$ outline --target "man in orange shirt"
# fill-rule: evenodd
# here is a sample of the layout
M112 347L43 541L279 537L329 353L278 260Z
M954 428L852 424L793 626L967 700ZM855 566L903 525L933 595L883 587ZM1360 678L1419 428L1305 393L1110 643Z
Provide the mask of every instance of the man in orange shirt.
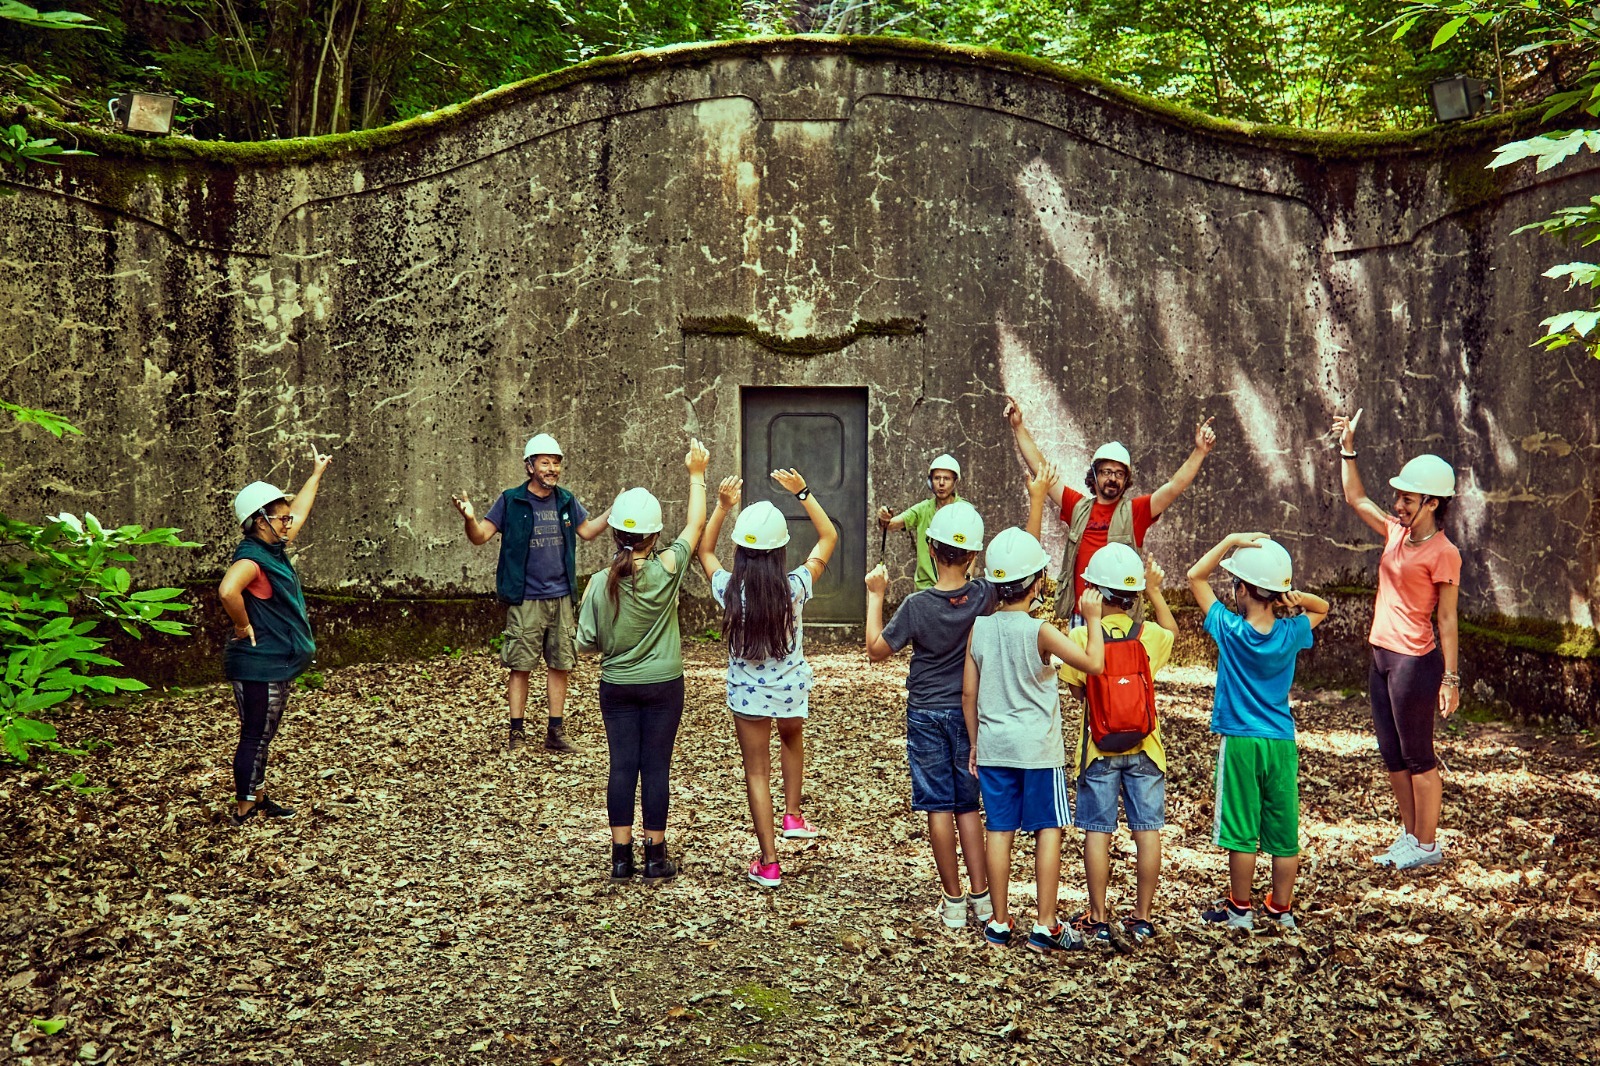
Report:
M1102 445L1094 454L1084 480L1089 496L1060 484L1052 485L1049 495L1058 508L1059 519L1069 527L1062 574L1072 574L1072 594L1057 596L1057 616L1067 617L1086 587L1082 576L1083 564L1108 543L1122 543L1139 550L1150 526L1192 484L1204 460L1217 442L1210 417L1195 426L1193 451L1171 478L1151 494L1132 497L1126 494L1131 484L1131 456L1119 441ZM1030 471L1037 471L1044 458L1025 424L1019 403L1008 395L1004 414Z

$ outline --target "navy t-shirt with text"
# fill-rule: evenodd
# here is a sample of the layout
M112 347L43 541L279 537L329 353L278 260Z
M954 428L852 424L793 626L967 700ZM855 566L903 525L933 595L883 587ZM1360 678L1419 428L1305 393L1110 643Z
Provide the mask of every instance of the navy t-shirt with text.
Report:
M523 491L533 506L534 524L527 555L523 596L525 600L544 600L561 598L570 595L570 590L565 565L562 526L554 492L542 499L523 486ZM502 531L505 524L504 494L498 497L484 519ZM588 514L574 496L571 507L571 520L576 525L586 521Z

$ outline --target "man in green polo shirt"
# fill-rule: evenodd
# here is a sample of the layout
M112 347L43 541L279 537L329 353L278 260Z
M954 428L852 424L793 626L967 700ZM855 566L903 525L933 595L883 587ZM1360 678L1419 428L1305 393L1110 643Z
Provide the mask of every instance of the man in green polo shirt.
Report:
M930 464L927 481L931 496L895 516L888 507L879 507L878 524L885 530L906 529L912 531L917 557L915 588L919 591L933 586L938 578L926 539L926 531L937 510L960 499L955 488L961 476L961 467L954 457L947 453L938 456Z

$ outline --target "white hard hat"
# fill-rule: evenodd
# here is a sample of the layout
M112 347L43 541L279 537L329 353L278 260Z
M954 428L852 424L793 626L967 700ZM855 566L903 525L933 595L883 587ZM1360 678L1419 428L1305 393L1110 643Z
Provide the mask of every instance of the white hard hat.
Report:
M1262 539L1252 546L1241 547L1221 563L1222 568L1247 583L1268 592L1287 592L1292 588L1293 564L1288 551L1272 539Z
M524 460L529 459L540 454L553 455L557 457L562 457L563 453L559 444L551 435L541 432L528 440L524 450Z
M267 482L257 481L246 486L236 495L233 506L238 524L243 525L249 521L252 516L267 506L280 500L290 500L288 494Z
M951 454L945 453L938 456L929 463L929 476L936 470L947 470L954 474L958 480L961 476L961 468L959 463Z
M1398 476L1390 479L1390 486L1402 491L1443 498L1454 497L1456 489L1456 475L1450 464L1436 455L1422 454L1407 462Z
M1103 460L1113 461L1121 464L1131 472L1131 456L1127 449L1119 442L1114 441L1102 445L1093 455L1091 459L1091 468Z
M757 550L767 550L781 547L788 543L790 535L787 519L775 505L767 501L758 501L743 509L736 520L733 531L733 541L736 546Z
M991 582L1009 584L1036 576L1048 566L1048 557L1036 538L1021 528L1009 527L996 535L990 543L985 556L987 577Z
M937 510L926 531L926 538L960 549L975 551L982 549L984 533L984 525L981 516L973 505L963 500L957 500Z
M608 526L624 532L646 535L658 532L663 528L662 510L659 501L646 488L636 487L625 490L619 494L612 506L608 519Z
M1136 592L1145 589L1144 564L1136 550L1126 544L1111 543L1102 547L1095 552L1081 576L1087 584L1119 592Z

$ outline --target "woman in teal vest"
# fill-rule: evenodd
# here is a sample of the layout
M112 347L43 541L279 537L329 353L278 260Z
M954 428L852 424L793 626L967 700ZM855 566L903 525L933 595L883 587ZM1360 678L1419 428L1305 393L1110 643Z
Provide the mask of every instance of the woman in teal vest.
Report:
M230 820L237 826L259 813L272 818L289 818L295 812L272 801L264 792L268 747L277 732L287 700L290 683L311 664L315 646L299 579L285 549L304 527L330 456L317 454L312 473L293 498L271 484L257 481L243 488L234 500L234 512L244 535L219 586L219 598L235 629L224 653L224 671L233 688L240 717L240 738L233 762L237 807Z

